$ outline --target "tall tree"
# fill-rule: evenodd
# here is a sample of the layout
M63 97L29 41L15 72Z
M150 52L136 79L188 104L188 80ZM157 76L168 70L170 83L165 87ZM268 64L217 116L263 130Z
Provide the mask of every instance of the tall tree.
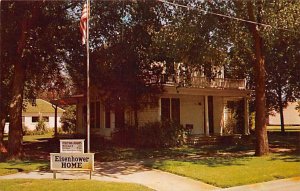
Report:
M257 29L258 26L255 24L250 24L249 29L253 37L254 44L255 60L254 73L255 71L255 125L256 141L257 141L255 154L259 156L268 154L269 150L268 139L266 125L266 99L265 82L266 78L265 77L266 73L265 68L265 58L264 53L263 40ZM256 16L255 18L253 4L250 0L247 3L248 15L250 20L255 22L262 23L261 13L262 9L262 2L260 1L256 4L257 8Z
M22 136L23 138L21 115L22 117L22 112L23 94L26 71L26 64L30 61L24 58L26 42L30 33L31 28L35 25L40 15L39 8L36 4L30 7L30 8L23 12L24 16L18 24L20 31L19 38L17 42L18 46L16 48L16 56L13 62L14 72L12 86L12 97L9 114L10 118L10 125L9 138L8 149L9 153L12 158L20 158L22 155ZM27 5L23 4L22 3L22 7Z
M97 1L92 3L91 8L90 37L91 47L90 52L91 68L90 72L92 89L98 89L97 93L104 103L109 104L112 109L128 107L133 109L135 118L135 125L138 126L137 111L143 108L145 103L148 103L150 99L147 95L155 96L161 91L159 83L152 83L155 75L157 74L157 68L152 65L153 61L150 50L155 32L159 29L161 24L157 14L158 2L154 1ZM80 71L85 71L85 65L68 65L71 76L79 84L82 94L86 90L84 78L86 73ZM81 72L82 75L77 75Z
M300 71L299 62L299 43L300 35L297 31L300 26L300 20L298 16L300 13L300 3L296 1L281 1L265 6L265 15L268 23L274 23L275 27L281 28L283 26L289 30L276 30L266 31L265 39L267 40L266 47L266 59L267 63L266 68L268 72L267 75L267 105L270 110L274 110L280 113L281 123L281 131L284 132L284 119L283 110L288 104L288 102L295 102L299 97L299 80L296 80Z
M1 60L6 60L8 64L5 66L12 66L11 89L11 102L6 104L10 106L9 110L10 124L8 146L9 156L13 159L22 157L22 122L21 120L23 104L23 98L34 98L37 94L37 92L41 86L51 79L51 76L58 74L62 67L63 60L68 54L68 50L64 49L68 43L64 43L63 35L68 30L66 26L69 26L68 15L67 9L73 4L69 2L21 2L7 1L1 3L1 16L6 18L3 22L4 27L0 27L3 40L3 54L1 54Z

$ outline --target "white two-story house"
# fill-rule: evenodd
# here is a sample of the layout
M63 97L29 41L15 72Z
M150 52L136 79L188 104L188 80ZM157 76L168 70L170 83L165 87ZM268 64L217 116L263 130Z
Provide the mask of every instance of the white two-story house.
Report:
M213 80L208 78L200 71L194 71L189 74L188 78L182 75L180 69L181 65L176 64L175 73L171 75L164 75L164 86L163 84L164 91L158 96L157 103L150 104L137 112L138 125L143 125L148 122L154 122L169 119L177 122L190 129L190 134L207 136L214 135L235 134L249 134L248 100L251 91L246 89L246 81L243 79L228 79L224 78L224 72L222 68ZM124 127L125 124L134 125L134 111L127 109L114 109L106 108L99 97L97 97L91 90L91 109L90 107L91 131L91 135L99 135L109 139L116 130ZM77 133L86 134L86 97L82 94L59 100L53 100L52 103L58 104L76 104L77 108ZM241 127L236 128L237 124Z

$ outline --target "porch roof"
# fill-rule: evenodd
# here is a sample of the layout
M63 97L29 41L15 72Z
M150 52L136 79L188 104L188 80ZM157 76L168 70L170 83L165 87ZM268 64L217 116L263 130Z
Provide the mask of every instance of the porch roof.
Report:
M85 99L85 95L83 94L79 94L77 95L73 95L69 97L62 98L49 101L54 105L74 105L81 101Z

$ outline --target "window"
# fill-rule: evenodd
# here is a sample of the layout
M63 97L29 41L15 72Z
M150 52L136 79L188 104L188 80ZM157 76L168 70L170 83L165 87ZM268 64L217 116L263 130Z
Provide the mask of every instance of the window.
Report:
M90 105L90 127L93 128L100 128L100 102L91 102ZM83 107L83 126L86 126L87 124L87 107L85 104Z
M49 122L49 116L43 116L42 118L44 122Z
M181 123L180 122L180 99L176 98L172 98L171 101L171 119L175 122Z
M91 128L95 128L95 116L96 118L95 109L95 102L91 102L90 105L90 124Z
M180 99L178 98L162 98L161 101L161 119L162 121L171 120L175 122L181 123L180 122Z
M107 107L105 107L105 128L111 128L111 124L110 113L110 109Z
M39 116L32 116L32 123L35 123L39 121Z
M162 98L161 101L161 120L163 121L170 120L170 99L168 98Z
M22 116L22 123L25 123L25 116Z

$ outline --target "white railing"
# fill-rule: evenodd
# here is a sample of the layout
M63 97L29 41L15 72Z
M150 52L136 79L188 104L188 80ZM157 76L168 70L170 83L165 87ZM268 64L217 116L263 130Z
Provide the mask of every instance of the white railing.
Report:
M212 88L229 89L246 89L246 83L245 79L232 79L220 78L216 78L209 80L208 78L202 77L192 77L191 82L191 86L194 87Z
M246 83L245 79L235 79L217 78L211 79L204 77L191 77L190 79L186 78L175 77L169 77L168 79L164 79L165 84L174 85L185 87L189 87L206 88L228 89L246 89Z

